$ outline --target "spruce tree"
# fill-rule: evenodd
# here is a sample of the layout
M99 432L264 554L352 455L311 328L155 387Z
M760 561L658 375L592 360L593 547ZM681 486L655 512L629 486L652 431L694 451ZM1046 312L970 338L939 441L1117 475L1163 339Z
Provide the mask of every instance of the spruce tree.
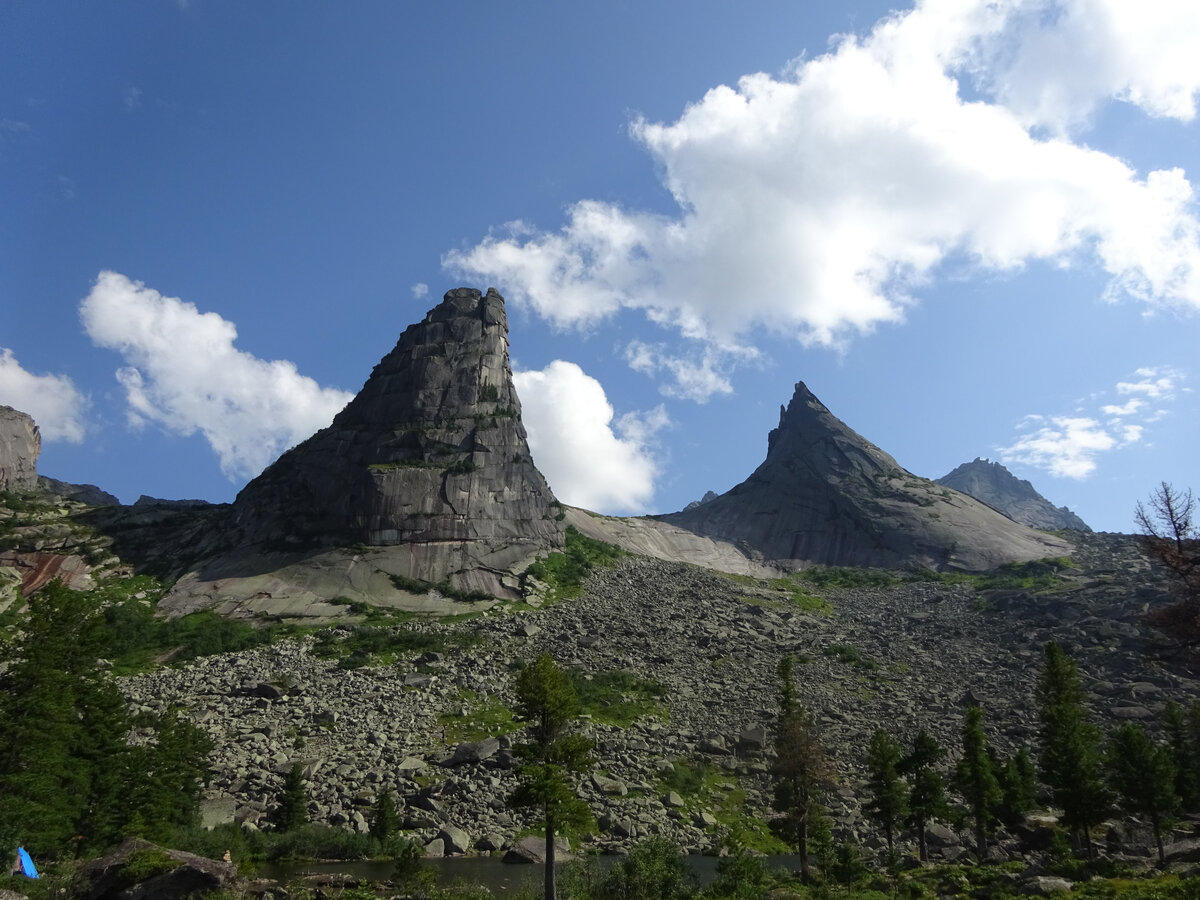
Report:
M962 756L956 767L954 777L955 787L967 803L974 825L977 858L981 861L985 859L987 851L987 841L1003 799L1003 794L994 768L994 755L991 751L983 728L984 712L980 705L972 703L965 709L962 733Z
M775 824L785 840L794 847L800 859L801 875L805 881L810 880L809 849L810 828L821 812L821 789L832 773L825 750L810 716L796 701L791 677L792 669L790 657L785 657L779 665L781 710L775 732L776 757L771 770L774 783L773 809L782 814Z
M900 744L887 732L879 730L873 734L869 745L867 759L869 800L865 810L867 816L884 830L889 856L894 853L894 833L908 813L908 797L906 787L899 773L899 767L903 754Z
M525 724L527 740L514 749L522 763L519 772L522 782L510 797L509 804L517 808L535 808L542 814L546 847L544 900L556 900L555 863L555 838L564 828L583 828L591 821L590 809L579 796L570 776L585 770L591 761L592 741L570 730L580 711L578 697L568 676L544 653L535 662L520 670L515 685L517 720Z
M935 768L947 753L927 731L921 730L915 738L912 749L902 760L899 767L900 772L908 778L910 787L907 822L917 835L920 860L925 861L929 858L925 830L931 821L944 817L948 811L945 796L945 784L942 774Z
M1155 838L1160 864L1164 863L1163 828L1169 824L1178 808L1179 800L1175 790L1175 772L1169 748L1155 744L1138 724L1128 722L1123 724L1112 734L1106 747L1105 760L1118 805L1128 814L1143 817L1150 822Z
M1011 828L1020 825L1024 820L1026 814L1036 806L1039 784L1037 778L1036 767L1026 747L1022 746L1014 754L1003 761L997 768L1002 795L1002 801L998 813L999 817L1003 823Z
M1195 811L1200 805L1200 749L1196 745L1189 718L1175 701L1169 701L1163 713L1163 725L1175 770L1175 790L1184 811Z
M273 820L276 830L283 832L290 831L305 825L308 820L308 798L305 786L302 767L296 762L286 775Z
M1107 814L1111 805L1111 798L1103 772L1100 731L1088 718L1083 703L1083 692L1076 667L1056 643L1050 641L1045 647L1044 666L1037 686L1040 726L1040 749L1039 768L1043 782L1050 788L1055 805L1063 809L1062 823L1073 833L1080 836L1090 858L1093 854L1090 832Z
M369 829L371 835L383 845L398 831L400 823L394 797L391 791L383 791L376 798L372 807Z

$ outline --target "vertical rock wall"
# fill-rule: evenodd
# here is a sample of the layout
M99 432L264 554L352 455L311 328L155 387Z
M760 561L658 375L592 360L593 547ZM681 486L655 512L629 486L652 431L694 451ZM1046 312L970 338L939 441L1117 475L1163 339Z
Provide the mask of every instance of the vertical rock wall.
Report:
M0 492L22 492L32 490L37 487L37 460L40 453L41 443L40 430L29 415L7 406L0 406Z

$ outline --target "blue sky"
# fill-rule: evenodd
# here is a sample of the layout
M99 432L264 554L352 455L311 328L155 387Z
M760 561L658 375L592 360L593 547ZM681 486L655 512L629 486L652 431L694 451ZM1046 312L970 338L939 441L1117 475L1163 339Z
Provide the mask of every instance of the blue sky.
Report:
M509 301L511 351L535 459L562 500L611 513L667 512L739 482L757 466L795 382L803 381L841 418L916 474L934 478L977 456L997 459L1099 530L1131 530L1133 506L1163 480L1196 488L1200 220L1194 191L1200 164L1200 11L1191 0L937 0L892 12L882 3L702 3L347 3L144 2L4 4L0 18L0 402L31 412L43 430L42 474L103 487L130 503L140 495L227 501L277 454L329 422L401 333L454 286L497 287Z

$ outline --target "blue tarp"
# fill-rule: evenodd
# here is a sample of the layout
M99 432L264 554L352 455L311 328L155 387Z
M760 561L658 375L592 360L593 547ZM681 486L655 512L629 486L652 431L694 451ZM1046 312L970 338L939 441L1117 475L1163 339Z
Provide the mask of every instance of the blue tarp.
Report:
M22 847L18 849L18 856L22 872L26 876L35 880L40 877L32 859L27 851Z

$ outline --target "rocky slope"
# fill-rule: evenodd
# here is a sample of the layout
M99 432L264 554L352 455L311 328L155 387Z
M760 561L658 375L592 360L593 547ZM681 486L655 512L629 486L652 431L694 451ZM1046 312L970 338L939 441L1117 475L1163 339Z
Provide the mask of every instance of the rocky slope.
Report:
M840 773L828 799L838 831L878 847L878 838L863 820L865 747L873 730L884 727L905 742L924 727L951 749L957 744L963 697L968 691L985 706L991 739L1003 753L1034 739L1032 691L1046 640L1058 640L1082 667L1094 712L1106 724L1154 718L1168 698L1191 701L1200 684L1170 661L1146 657L1158 637L1141 622L1141 610L1165 596L1161 579L1126 536L1079 536L1072 567L1052 594L1003 589L979 594L968 584L913 583L879 587L813 589L829 605L825 611L799 608L775 582L730 577L678 563L631 557L590 577L583 597L532 612L500 607L464 623L398 625L447 639L445 653L402 656L394 665L345 671L314 655L310 638L125 680L134 705L154 710L180 702L215 740L209 814L260 822L293 762L306 766L313 818L363 830L367 808L381 790L395 790L402 799L407 826L427 840L487 849L507 847L527 823L504 808L514 783L510 726L487 725L489 712L510 703L511 667L547 650L564 666L594 674L622 670L663 686L662 707L625 728L595 723L586 727L598 743L596 768L582 789L597 818L596 847L620 847L639 837L662 832L694 851L713 846L725 824L759 830L770 812L765 730L775 714L776 666L782 654L795 655L799 698L814 714ZM672 794L671 767L706 765L705 787ZM454 732L474 729L476 741L455 742ZM953 855L957 838L951 833L938 852Z
M1002 563L1058 555L1067 551L1063 542L1020 525L972 498L913 475L900 467L895 460L837 419L801 382L788 406L781 410L780 425L769 434L766 460L743 482L722 495L687 510L659 517L664 522L730 543L791 569L807 565L888 566L922 565L934 568L984 571Z
M977 457L973 462L962 464L943 477L935 479L936 483L967 494L1001 512L1018 523L1037 529L1091 531L1088 525L1078 516L1065 507L1056 507L1039 493L1028 480L1018 479L1001 464Z

